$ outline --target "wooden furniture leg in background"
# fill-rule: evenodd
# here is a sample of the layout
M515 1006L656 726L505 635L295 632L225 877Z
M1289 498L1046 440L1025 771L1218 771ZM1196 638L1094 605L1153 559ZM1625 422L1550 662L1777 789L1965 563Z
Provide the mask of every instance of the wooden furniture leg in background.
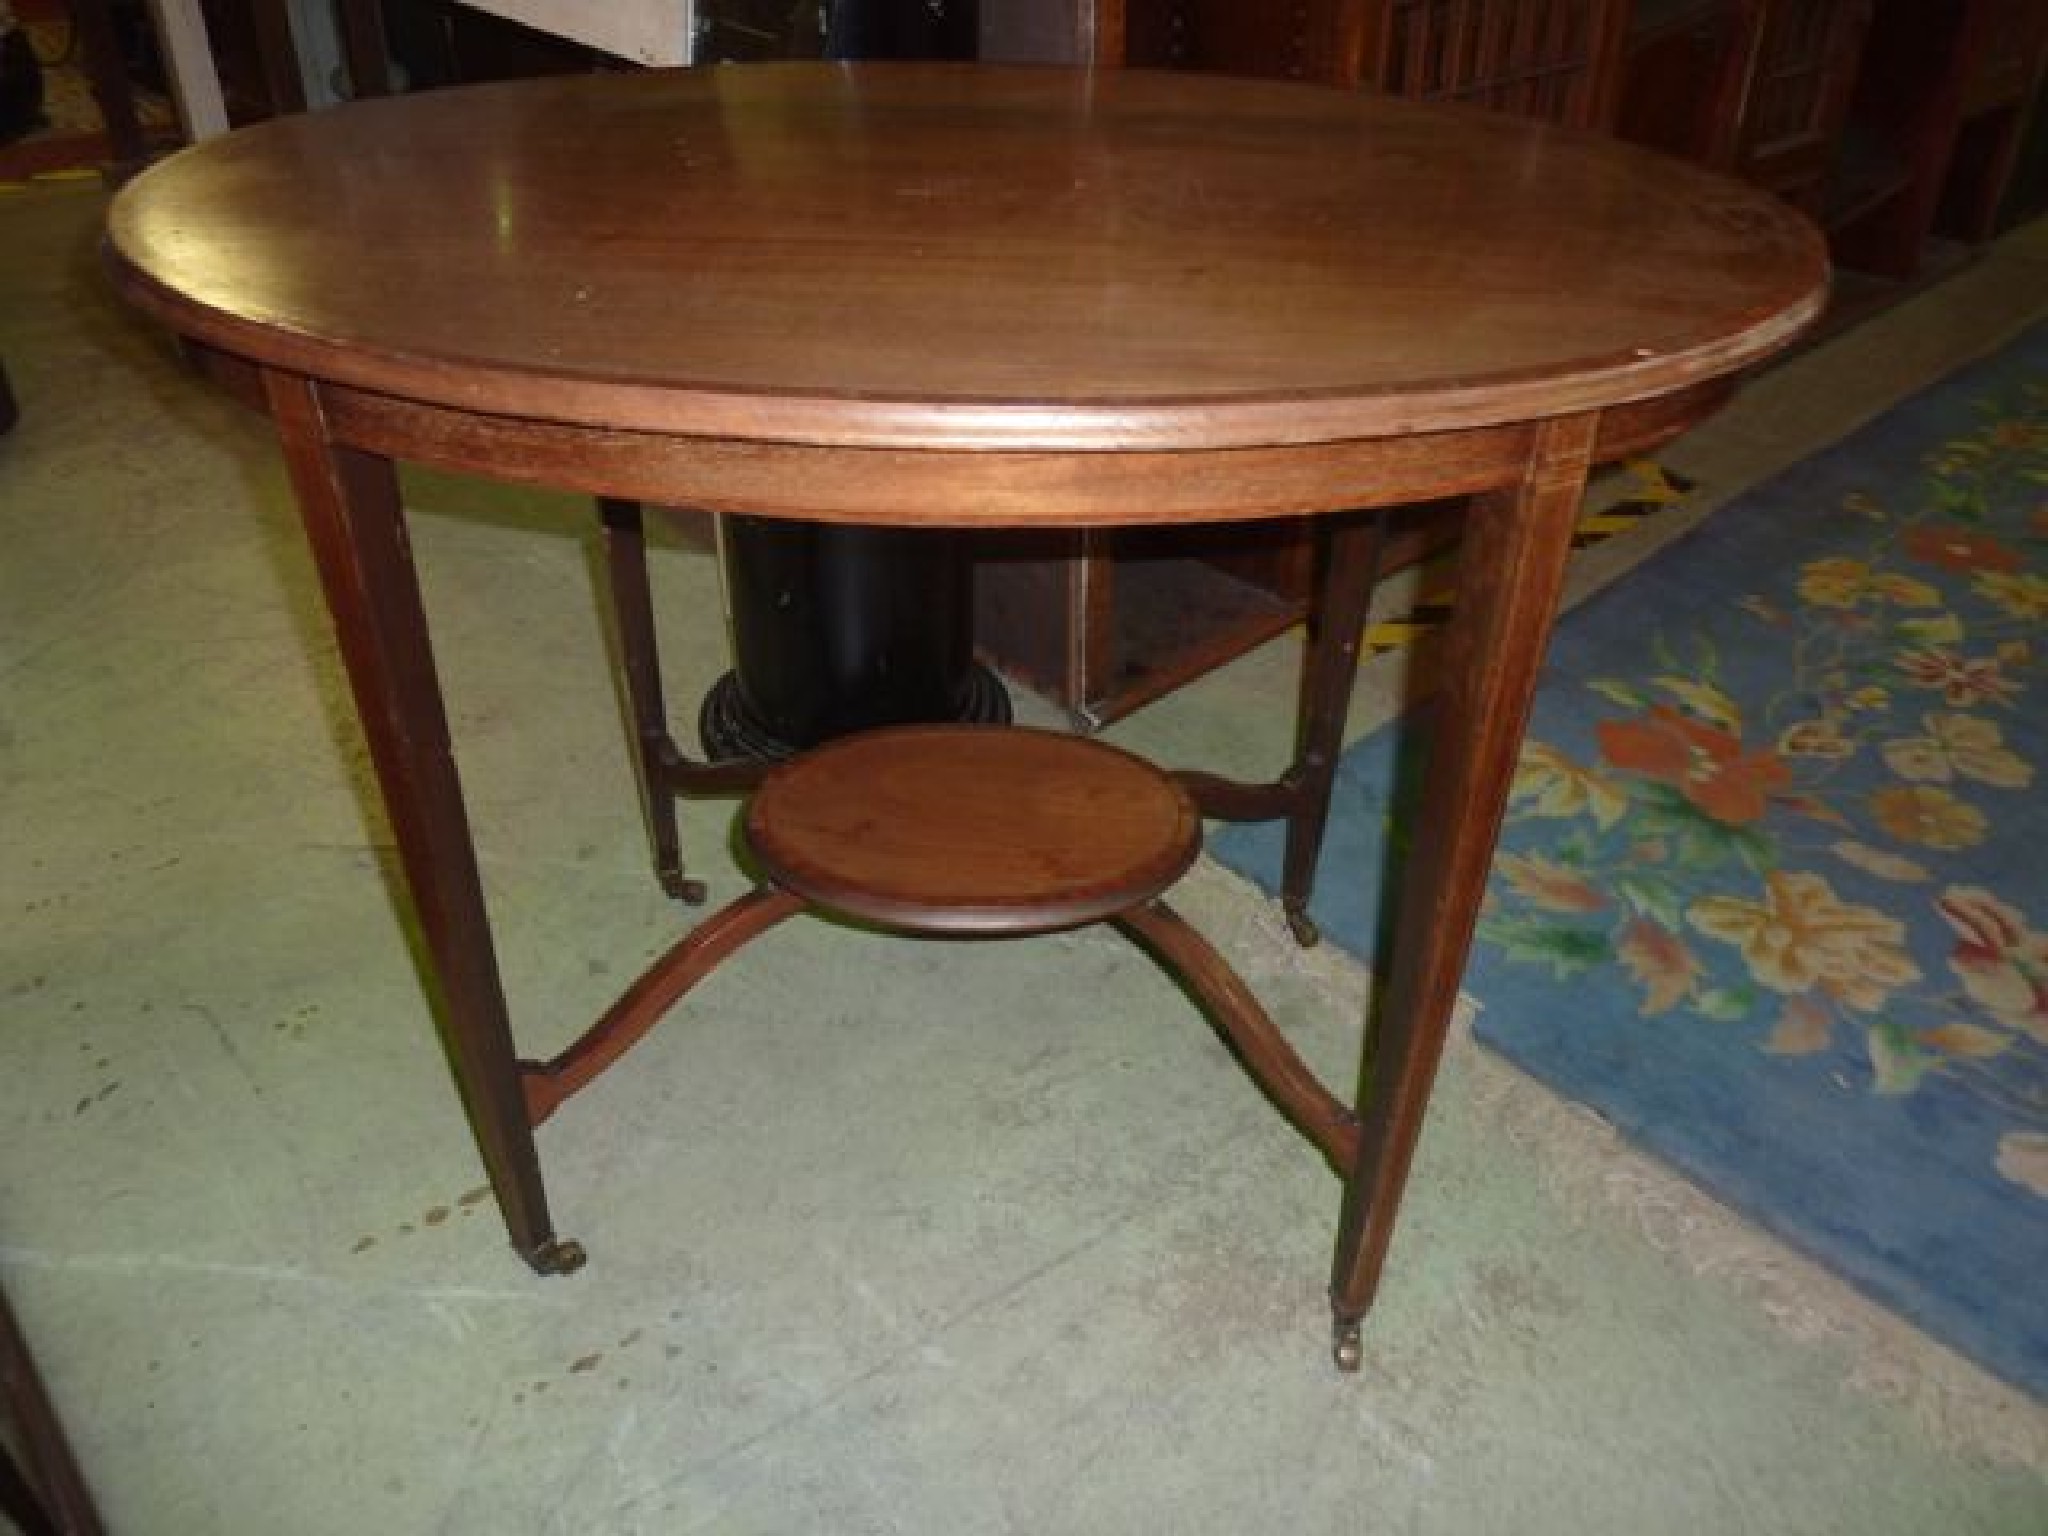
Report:
M383 18L381 0L338 0L336 15L351 99L365 99L393 94L389 44Z
M16 1527L27 1536L101 1536L102 1523L51 1400L4 1293L0 1291L0 1430L0 1518L0 1526ZM18 1466L10 1451L18 1451L22 1461Z
M646 563L643 512L638 502L605 497L598 502L606 562L606 588L621 679L636 749L635 760L657 879L668 895L696 906L707 896L704 882L684 876L675 799L664 782L663 760L676 752L668 728L657 650L650 583Z
M103 124L116 174L124 179L140 169L145 155L144 137L132 87L129 83L109 0L70 0L69 10L83 63Z
M1544 651L1558 604L1575 522L1595 442L1597 416L1555 418L1537 427L1529 462L1518 486L1475 499L1469 512L1457 570L1458 596L1450 622L1414 839L1401 882L1391 971L1375 1001L1359 1097L1360 1146L1345 1185L1331 1287L1338 1366L1355 1371L1361 1360L1360 1323L1374 1297L1459 989Z
M1315 522L1315 577L1306 629L1296 760L1288 775L1295 781L1295 800L1288 813L1281 891L1283 910L1297 941L1306 946L1316 944L1320 935L1308 912L1369 609L1385 539L1385 521L1381 515L1344 514Z
M552 1229L426 622L405 530L395 466L388 459L343 446L329 438L318 386L294 375L268 370L264 385L369 747L440 996L440 1023L456 1082L513 1245L538 1273L571 1273L585 1262L580 1244L557 1238Z
M1281 898L1289 929L1305 948L1321 937L1308 911L1370 603L1387 534L1383 513L1333 514L1314 523L1315 567L1306 626L1294 759L1278 779L1262 784L1245 783L1190 769L1174 775L1207 817L1228 820L1287 820Z
M273 116L304 112L308 106L298 49L287 0L252 0L249 9L263 85Z
M637 501L602 497L597 502L603 534L606 575L601 598L609 614L620 684L633 738L636 769L657 880L667 894L689 905L702 905L707 894L703 881L687 876L681 853L676 800L680 797L742 794L757 786L772 764L754 759L699 761L682 752L669 726L659 658L653 594L646 558L644 510Z

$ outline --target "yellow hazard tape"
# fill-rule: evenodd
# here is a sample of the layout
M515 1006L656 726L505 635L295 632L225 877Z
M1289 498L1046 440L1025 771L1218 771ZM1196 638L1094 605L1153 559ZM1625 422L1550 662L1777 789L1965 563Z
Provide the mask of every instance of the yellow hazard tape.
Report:
M102 173L96 169L81 168L48 171L36 173L25 179L0 179L0 195L23 194L44 186L83 183L99 183L103 180Z
M1585 515L1575 524L1575 542L1581 546L1638 528L1654 513L1684 500L1692 488L1683 481L1675 480L1655 461L1639 460L1626 465L1636 487L1622 504L1632 511L1609 510ZM1422 577L1420 589L1405 616L1368 625L1365 638L1367 648L1382 651L1408 646L1440 629L1455 596L1455 588L1441 583L1453 568L1450 557L1432 557Z
M1631 499L1659 506L1671 505L1683 500L1688 493L1688 487L1675 482L1658 462L1651 460L1629 460L1625 467L1636 483L1638 493Z
M1439 627L1436 621L1416 622L1402 620L1376 623L1369 626L1366 633L1367 644L1375 648L1388 649L1407 645Z

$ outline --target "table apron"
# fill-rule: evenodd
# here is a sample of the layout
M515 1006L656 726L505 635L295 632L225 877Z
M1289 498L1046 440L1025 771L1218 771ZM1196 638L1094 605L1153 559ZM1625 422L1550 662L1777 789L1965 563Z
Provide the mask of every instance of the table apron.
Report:
M1516 482L1528 461L1537 427L1524 423L1386 438L1261 448L1051 452L898 450L686 437L491 415L316 382L329 440L363 451L503 481L701 510L845 523L975 527L1131 526L1232 521L1407 504L1483 492ZM1650 449L1718 407L1734 385L1715 381L1662 396L1611 406L1601 416L1595 461L1611 461ZM235 394L261 406L261 369L223 353L198 348L201 365Z
M1529 455L1533 429L1516 425L1413 437L1271 448L1112 452L922 451L679 437L474 414L327 386L325 418L336 440L368 451L523 483L704 510L839 523L976 527L1142 525L1219 522L1404 503L1475 492L1513 480Z

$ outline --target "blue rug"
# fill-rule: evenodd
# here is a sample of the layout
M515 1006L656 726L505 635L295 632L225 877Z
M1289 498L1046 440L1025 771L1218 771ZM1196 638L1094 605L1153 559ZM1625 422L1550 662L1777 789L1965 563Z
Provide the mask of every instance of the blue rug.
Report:
M2048 1400L2048 801L2036 772L2048 757L2048 710L2039 675L2048 655L2048 327L2043 325L1744 497L1567 617L1552 648L1465 987L1482 1005L1478 1038L1889 1307L2034 1396ZM1356 875L1399 858L1385 839L1413 774L1389 728L1346 753L1314 913L1329 937L1369 960L1379 919L1377 893ZM1220 828L1210 847L1221 860L1273 889L1281 860L1277 826Z

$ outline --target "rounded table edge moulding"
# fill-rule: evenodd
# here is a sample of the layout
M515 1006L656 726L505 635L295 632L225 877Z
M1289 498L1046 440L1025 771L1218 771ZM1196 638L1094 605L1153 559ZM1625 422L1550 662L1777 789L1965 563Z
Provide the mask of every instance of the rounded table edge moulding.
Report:
M892 398L614 380L391 352L287 330L187 300L155 280L109 234L102 255L120 297L191 340L253 365L410 404L491 419L760 446L948 454L1100 455L1329 447L1389 438L1481 430L1647 402L1748 368L1777 354L1820 320L1830 293L1824 256L1812 287L1737 334L1680 352L1629 355L1570 364L1563 373L1535 368L1470 384L1431 383L1362 393L1335 389L1243 399L1213 396L1037 401Z

